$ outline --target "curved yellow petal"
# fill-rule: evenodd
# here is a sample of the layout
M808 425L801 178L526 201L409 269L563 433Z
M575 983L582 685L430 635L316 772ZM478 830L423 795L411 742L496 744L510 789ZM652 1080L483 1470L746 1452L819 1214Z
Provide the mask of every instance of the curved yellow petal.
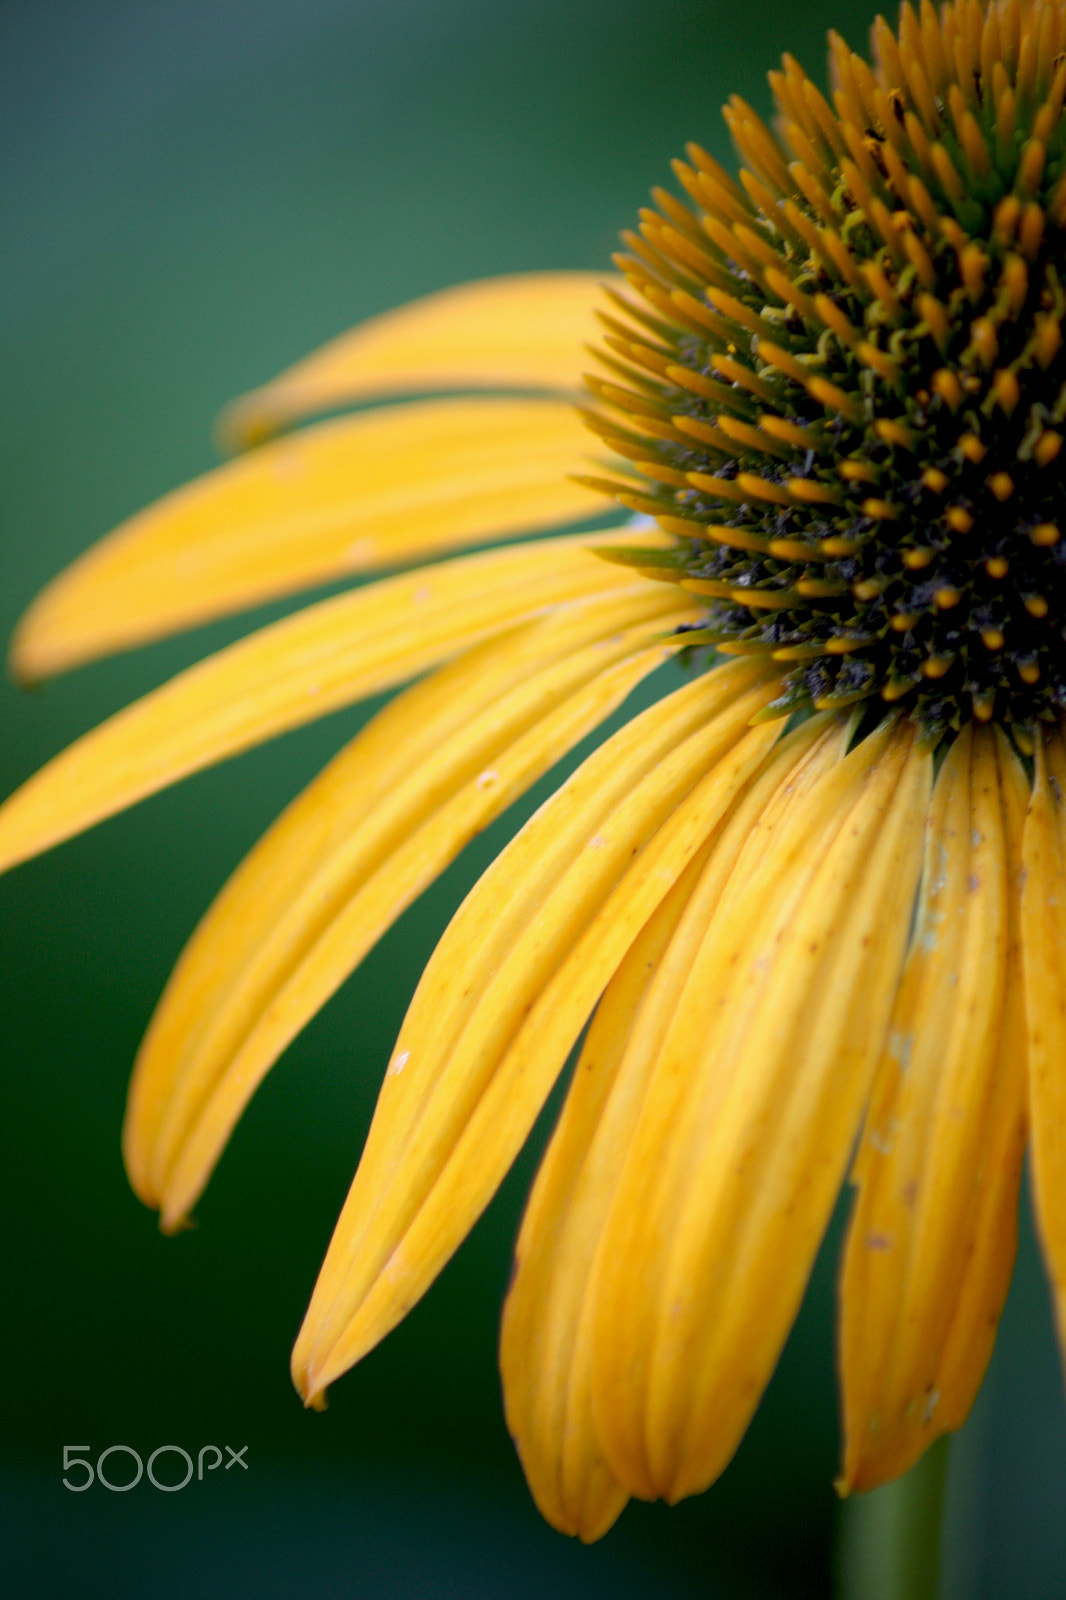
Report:
M1066 746L1061 729L1037 740L1035 781L1023 837L1022 949L1029 1050L1029 1086L1031 1129L1031 1174L1035 1218L1053 1293L1060 1346L1066 1351L1066 1068L1066 768Z
M777 806L770 843L756 831L736 862L665 1038L595 1262L594 1415L611 1467L630 1493L673 1501L706 1487L729 1461L767 1382L796 1311L842 1178L898 982L920 863L921 828L932 766L905 723L879 728L807 790Z
M1003 735L991 729L965 727L948 753L935 785L926 834L924 880L917 920L853 1174L858 1190L845 1253L841 1285L841 1374L847 1440L841 1490L873 1488L905 1471L935 1438L965 1420L989 1359L1013 1264L1019 1182L1026 1134L1026 1046L1020 988L1018 866L1029 783Z
M614 1201L633 1134L652 1090L651 1112L668 1128L680 1111L687 1084L686 1071L656 1077L657 1064L723 894L743 853L747 858L766 856L780 837L782 824L804 795L844 758L852 726L847 716L824 714L803 724L782 742L715 844L715 848L647 996L629 1040L620 1073L620 1088L615 1092L597 1141L608 1140L617 1127L616 1166L596 1197L601 1215L587 1278L581 1328L586 1362L592 1359L596 1329L595 1254ZM632 1407L626 1423L616 1416L600 1420L618 1448L632 1452L625 1469L628 1482L651 1481L640 1417L641 1396L639 1368L634 1368L631 1382L621 1387L614 1403Z
M470 654L396 700L343 751L261 840L204 920L173 975L140 1052L131 1088L124 1140L132 1182L146 1203L162 1205L164 1228L179 1226L201 1191L243 1107L279 1054L398 915L482 828L623 700L634 684L662 661L670 649L659 641L667 608L644 587L621 596L570 605Z
M460 285L433 294L365 322L310 355L267 384L236 401L224 413L219 426L224 440L240 448L300 417L356 401L391 394L466 388L526 388L576 392L579 388L584 345L601 333L595 317L605 279L601 275L576 272L549 272L498 277Z
M214 1028L216 1015L230 1005L235 976L261 947L265 931L280 923L303 889L344 846L355 820L381 808L407 772L419 768L443 741L451 740L499 692L506 692L530 670L551 664L577 642L588 643L587 626L632 605L633 589L561 604L555 611L526 622L470 650L391 700L285 811L229 880L183 953L153 1020L133 1080L127 1115L127 1159L134 1188L152 1205L159 1200L149 1169L165 1107L190 1053L202 1049L204 1032Z
M497 538L551 528L602 512L604 499L568 478L586 457L588 434L570 405L553 399L459 398L389 407L311 427L219 467L132 517L85 553L42 591L23 617L11 643L11 667L20 678L32 681L272 598L352 573L405 563Z
M724 816L635 940L600 1002L567 1094L563 1112L538 1173L517 1244L515 1270L502 1321L500 1355L507 1420L536 1504L553 1526L589 1541L601 1537L629 1498L606 1462L593 1419L591 1399L591 1301L587 1291L595 1252L661 1037L721 886L721 855L735 851L785 771L792 774L820 734L825 718L810 721L771 752L745 794ZM704 870L713 851L716 871Z
M774 694L776 681L763 666L744 662L708 674L648 710L605 743L539 811L491 866L457 913L425 971L397 1043L358 1172L334 1234L293 1358L294 1379L308 1401L377 1343L419 1298L488 1202L522 1143L596 1000L643 924L673 884L776 731L746 729L751 716Z
M705 860L705 845L653 914L630 949L601 1000L576 1067L559 1123L537 1174L516 1246L514 1273L503 1311L500 1341L500 1365L507 1422L537 1508L559 1531L595 1541L613 1524L628 1498L604 1459L592 1421L588 1363L579 1340L587 1268L596 1236L596 1202L604 1190L594 1143L634 1019Z
M467 646L560 601L624 588L633 578L588 553L596 540L584 534L462 557L324 601L259 631L187 670L76 741L32 777L0 807L0 871L39 852L190 773L416 675ZM604 539L617 542L618 530Z

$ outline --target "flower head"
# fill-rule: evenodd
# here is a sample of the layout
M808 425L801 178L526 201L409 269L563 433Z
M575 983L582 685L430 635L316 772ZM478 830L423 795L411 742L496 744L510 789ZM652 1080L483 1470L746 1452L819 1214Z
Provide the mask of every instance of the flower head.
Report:
M133 1187L175 1229L197 1201L243 1107L278 1055L401 911L483 827L597 725L666 658L681 653L701 669L605 740L513 838L459 909L424 972L388 1068L371 1131L293 1353L293 1377L309 1405L407 1314L490 1200L586 1025L589 1029L522 1227L500 1342L507 1417L536 1501L557 1527L595 1538L631 1496L678 1498L710 1484L734 1452L783 1346L843 1179L857 1188L840 1286L845 1489L885 1482L965 1417L986 1366L1012 1266L1018 1185L1030 1122L1036 1210L1061 1322L1066 1318L1066 972L1066 571L1060 530L1066 373L1061 331L1066 213L1066 0L956 0L937 13L928 1L875 28L873 68L832 38L833 108L790 58L774 78L780 138L736 100L726 114L745 165L737 183L698 147L676 171L695 208L663 192L622 260L590 424L622 466L572 482L587 435L558 396L407 400L269 439L278 429L342 404L423 390L566 387L594 297L582 274L508 280L451 291L357 330L232 409L228 437L258 447L132 520L55 581L24 618L13 648L16 671L31 678L329 578L575 523L611 494L640 519L599 535L567 533L440 561L311 606L187 671L63 752L0 810L0 863L8 866L185 774L362 696L414 679L290 806L233 876L190 941L146 1034L131 1087L123 1146Z
M675 169L698 214L664 193L620 264L645 306L640 322L613 322L609 343L625 382L596 382L596 391L624 421L597 424L609 444L636 460L645 484L617 486L622 502L650 513L677 535L679 547L660 558L666 574L713 598L701 636L732 652L764 652L792 665L775 710L848 705L873 698L910 708L934 738L972 718L1015 728L1031 750L1031 723L1066 708L1066 649L1060 629L1066 600L1061 521L1063 228L1066 223L1066 135L1060 114L1066 81L1059 6L945 6L941 20L927 3L920 18L904 5L898 39L881 19L873 28L876 71L831 35L836 113L790 58L773 78L783 131L780 143L738 99L725 112L746 167L738 185L698 146Z

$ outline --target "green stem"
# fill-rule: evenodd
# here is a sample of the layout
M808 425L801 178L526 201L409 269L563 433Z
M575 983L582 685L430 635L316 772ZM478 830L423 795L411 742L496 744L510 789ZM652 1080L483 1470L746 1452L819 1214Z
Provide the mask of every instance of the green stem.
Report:
M911 1470L895 1482L869 1493L851 1496L842 1507L838 1538L837 1589L839 1600L936 1600L939 1594L941 1525L948 1471L949 1442L947 1434L937 1441Z

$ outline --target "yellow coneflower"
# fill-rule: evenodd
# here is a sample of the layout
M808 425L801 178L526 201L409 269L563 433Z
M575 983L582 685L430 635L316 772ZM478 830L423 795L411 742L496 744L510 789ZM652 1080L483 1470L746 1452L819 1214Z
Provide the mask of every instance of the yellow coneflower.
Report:
M840 1286L845 1490L889 1481L965 1417L986 1367L1013 1260L1019 1175L1030 1122L1035 1206L1061 1327L1066 1316L1066 547L1062 534L1066 417L1066 0L925 1L873 26L873 67L831 35L832 105L788 56L776 75L777 134L735 99L725 113L745 166L736 182L697 146L675 170L689 203L660 192L620 263L590 423L622 467L575 484L585 436L562 397L405 400L269 441L132 520L56 581L28 612L14 643L15 671L30 679L336 575L574 523L610 494L641 520L597 536L569 533L454 558L319 603L186 671L59 755L0 810L0 859L8 866L210 761L434 668L390 703L280 818L222 891L184 953L144 1041L130 1093L124 1147L133 1188L176 1229L196 1202L241 1110L277 1056L391 922L466 843L673 653L701 669L601 744L504 849L456 914L423 975L389 1065L370 1136L293 1353L294 1379L309 1404L407 1314L489 1202L591 1015L592 1021L522 1227L500 1349L508 1420L537 1504L559 1528L596 1538L631 1496L674 1500L708 1486L732 1456L779 1355L843 1179L857 1187ZM250 445L316 412L383 395L470 388L566 389L595 296L582 274L499 281L445 293L359 329L236 406L228 436Z

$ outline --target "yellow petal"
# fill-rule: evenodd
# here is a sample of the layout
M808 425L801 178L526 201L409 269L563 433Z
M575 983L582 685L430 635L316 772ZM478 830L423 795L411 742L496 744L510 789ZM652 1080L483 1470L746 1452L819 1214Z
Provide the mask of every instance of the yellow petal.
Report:
M625 588L632 577L590 555L588 535L574 535L460 558L321 602L254 634L185 671L76 741L32 777L0 808L0 870L41 851L188 774L407 679L524 617L568 599ZM615 543L619 532L602 536Z
M667 1129L679 1112L688 1081L685 1072L656 1077L657 1064L725 889L741 856L758 859L769 854L791 809L843 759L850 738L851 720L841 715L824 714L803 724L781 743L716 842L711 858L687 907L631 1033L604 1124L596 1134L597 1146L606 1141L606 1154L614 1163L608 1166L600 1149L594 1148L590 1160L600 1161L597 1232L588 1266L581 1328L586 1360L591 1360L596 1330L595 1255L617 1191L629 1146L651 1089L655 1089L651 1111ZM634 1452L626 1468L627 1482L651 1481L640 1417L641 1393L636 1377L618 1393L615 1404L632 1405L632 1413L623 1424L618 1417L606 1418L609 1437L614 1432L614 1447ZM611 1150L612 1134L616 1136L617 1149Z
M227 884L185 950L151 1026L133 1082L128 1117L130 1175L135 1187L150 1204L159 1201L148 1170L164 1109L189 1053L202 1047L202 1035L229 1003L235 976L252 958L269 930L283 920L305 884L314 880L344 845L355 822L379 809L408 772L420 768L441 742L450 740L500 692L505 692L537 665L548 666L573 646L585 643L602 620L628 614L636 596L633 590L561 604L555 612L530 620L471 650L392 700L279 818Z
M774 694L777 682L762 667L743 662L706 675L645 712L603 745L539 811L497 859L454 917L423 976L397 1043L361 1163L327 1255L293 1358L294 1379L311 1400L396 1324L427 1287L488 1202L522 1143L586 1019L630 944L768 746L765 729L746 731L750 716Z
M1031 1130L1031 1169L1034 1209L1045 1261L1052 1285L1060 1345L1066 1350L1066 1064L1066 820L1063 797L1066 793L1066 748L1061 730L1037 742L1035 783L1023 835L1022 948L1029 1047L1029 1083Z
M841 1368L847 1444L841 1489L871 1488L904 1472L936 1437L965 1420L986 1367L1013 1265L1018 1191L1026 1128L1025 1040L1018 947L1018 866L1028 783L1004 737L990 729L965 727L948 754L935 786L926 835L925 874L918 916L853 1175L859 1188L848 1236L841 1287Z
M705 927L723 874L704 871L709 856L729 849L721 837L725 829L737 846L786 769L792 774L815 740L824 719L813 720L775 749L743 798L723 818L636 939L600 1002L565 1101L563 1113L539 1170L518 1241L514 1276L503 1314L500 1355L507 1419L537 1506L555 1527L589 1541L603 1535L628 1498L603 1456L591 1409L591 1304L587 1291L595 1252L661 1036L676 1003L678 988Z
M514 1274L505 1305L501 1329L500 1362L507 1421L537 1507L555 1528L592 1542L608 1530L628 1498L605 1461L592 1423L587 1346L580 1343L585 1276L595 1242L603 1146L592 1148L635 1016L705 862L706 844L686 869L640 933L602 998L574 1073L561 1118L539 1170L516 1247Z
M736 862L666 1036L596 1258L593 1399L596 1422L612 1468L629 1492L675 1500L706 1487L730 1459L767 1381L796 1311L844 1170L898 983L920 861L921 825L929 784L931 758L918 753L909 727L899 724L877 730L807 791L776 807L769 841L756 832Z
M602 512L604 499L568 479L587 453L587 432L569 404L545 399L458 399L391 407L321 424L217 468L134 516L89 550L45 589L25 614L12 640L11 664L18 677L33 680L290 592L345 575L440 554L457 547L551 527Z
M587 273L553 272L507 276L464 284L431 295L359 325L229 407L220 423L223 437L236 446L246 445L299 417L375 396L431 390L505 387L578 391L585 343L601 334L594 313L602 298L603 277Z
M147 1204L162 1204L164 1228L178 1225L198 1196L238 1116L273 1061L389 925L478 831L608 714L670 649L659 642L664 609L645 585L631 593L572 605L479 648L392 702L333 762L266 834L210 910L172 977L140 1053L131 1088L125 1142L132 1183Z

